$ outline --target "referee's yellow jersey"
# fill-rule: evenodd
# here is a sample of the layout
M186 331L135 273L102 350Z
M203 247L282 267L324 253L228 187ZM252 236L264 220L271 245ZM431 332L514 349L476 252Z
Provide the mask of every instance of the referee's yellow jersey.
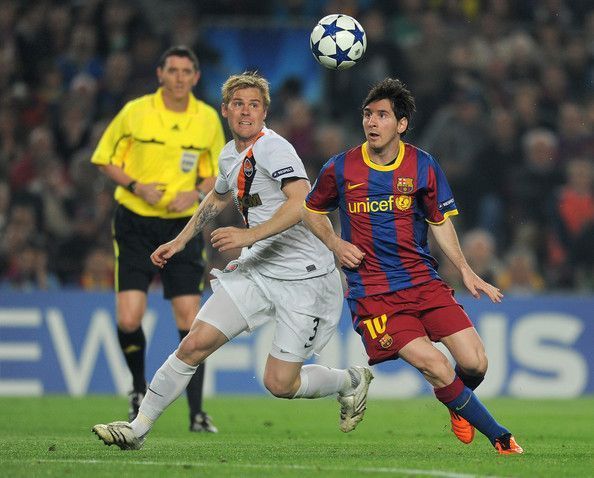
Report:
M113 164L122 168L132 179L142 183L163 183L164 195L154 207L119 185L115 191L115 200L138 215L166 218L175 218L191 216L197 207L197 203L183 212L167 212L167 206L180 191L190 191L195 189L199 178L215 177L218 173L218 156L225 143L223 128L218 114L215 109L191 95L187 110L179 113L166 109L162 97L162 92L159 88L156 93L147 95L127 103L109 125L101 138L91 159L92 163L99 165Z

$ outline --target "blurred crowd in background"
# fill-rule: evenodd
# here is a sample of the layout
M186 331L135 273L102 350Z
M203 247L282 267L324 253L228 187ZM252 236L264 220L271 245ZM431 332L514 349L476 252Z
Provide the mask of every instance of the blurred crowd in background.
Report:
M290 76L274 89L267 125L291 141L307 166L313 180L328 157L362 142L360 105L370 85L390 75L402 78L416 96L418 112L405 139L430 152L445 170L461 213L454 218L465 254L477 273L509 294L531 294L546 291L593 293L594 289L594 3L586 0L326 0L219 0L158 2L154 0L0 0L0 290L54 290L60 288L113 289L113 255L110 224L113 207L113 186L89 161L104 127L127 101L157 89L155 70L160 53L170 45L185 44L194 48L203 66L217 69L223 45L210 43L206 27L252 25L312 29L318 19L329 13L344 13L356 17L367 31L368 45L364 60L350 71L321 71L319 101L311 102L303 93L304 78ZM438 254L441 274L456 287L464 290L449 261ZM221 99L204 97L204 86L210 79L205 73L195 93L217 108ZM230 258L209 250L211 266L220 267ZM240 223L240 215L229 209L218 224ZM309 49L307 36L295 49Z

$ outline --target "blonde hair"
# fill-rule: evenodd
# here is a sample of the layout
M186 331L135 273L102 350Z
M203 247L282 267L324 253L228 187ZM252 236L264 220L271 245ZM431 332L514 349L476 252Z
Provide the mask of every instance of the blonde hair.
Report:
M253 71L247 71L241 74L230 76L225 82L222 87L222 95L224 104L229 104L233 95L236 90L250 88L257 88L262 94L265 110L270 104L270 99L269 82L257 72Z

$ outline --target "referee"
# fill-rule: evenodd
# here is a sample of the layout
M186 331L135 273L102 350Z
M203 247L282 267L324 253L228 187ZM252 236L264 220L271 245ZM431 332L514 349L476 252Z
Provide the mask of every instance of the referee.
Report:
M145 368L145 337L141 324L147 302L147 291L152 279L160 270L150 262L150 255L159 245L176 237L196 210L198 204L212 188L218 172L218 156L225 142L222 125L216 110L193 96L192 89L200 79L199 63L195 54L186 46L176 46L165 51L161 57L156 71L160 86L156 92L128 102L109 125L100 140L91 160L99 169L116 183L115 198L117 202L112 228L114 241L116 306L119 342L133 378L133 389L129 396L129 421L134 419L146 391ZM204 268L202 235L198 235L160 273L165 298L170 301L181 341L188 332L199 309ZM202 389L205 368L201 365L187 387L191 431L218 432L209 417L202 409Z

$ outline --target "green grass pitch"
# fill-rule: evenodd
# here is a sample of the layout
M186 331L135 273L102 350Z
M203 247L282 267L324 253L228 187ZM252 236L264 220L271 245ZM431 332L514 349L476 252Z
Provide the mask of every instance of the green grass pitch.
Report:
M217 434L197 434L188 432L186 400L179 400L163 414L141 451L122 451L114 446L108 448L90 432L92 425L125 418L126 398L105 396L75 397L47 396L42 398L0 398L0 475L8 477L162 477L384 477L392 476L464 478L473 477L579 477L594 476L594 401L591 397L572 400L522 400L509 398L486 400L486 404L498 419L512 430L525 451L523 456L499 456L484 437L478 433L473 444L465 445L457 441L449 429L449 417L442 405L432 398L401 400L370 399L365 419L354 432L344 434L338 430L338 403L332 399L287 401L268 397L227 396L208 399L205 406L221 431Z

